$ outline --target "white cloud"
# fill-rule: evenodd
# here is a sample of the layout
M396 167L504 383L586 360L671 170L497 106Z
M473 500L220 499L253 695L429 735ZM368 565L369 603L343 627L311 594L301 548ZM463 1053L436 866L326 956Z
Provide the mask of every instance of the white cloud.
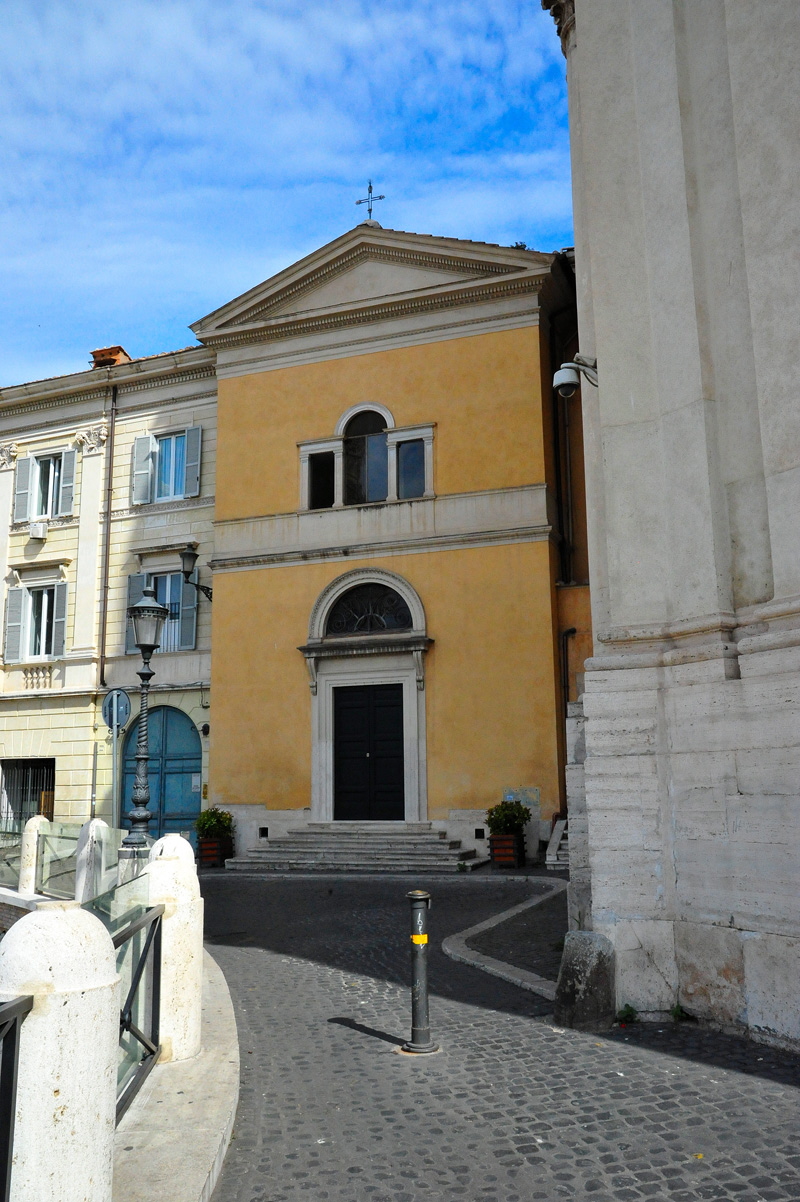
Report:
M222 7L208 0L84 0L77 6L53 0L8 0L4 7L4 71L0 89L0 148L5 166L0 193L0 245L4 264L0 302L0 379L7 383L82 367L92 346L120 340L136 355L187 343L187 323L344 230L363 215L353 204L370 175L387 198L375 211L384 225L493 241L523 240L547 248L569 240L571 226L562 57L551 19L528 3L496 0L490 11L479 0L387 0L380 6L357 0L233 0Z

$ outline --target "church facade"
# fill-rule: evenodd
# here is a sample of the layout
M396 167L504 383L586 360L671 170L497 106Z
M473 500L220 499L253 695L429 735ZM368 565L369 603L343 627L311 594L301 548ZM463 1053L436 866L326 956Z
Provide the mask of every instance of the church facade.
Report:
M528 838L548 835L552 817L564 809L564 706L590 642L580 431L552 406L552 359L563 355L574 330L573 274L567 257L458 240L399 233L368 221L191 327L216 357L218 424L215 526L210 800L236 814L238 855L290 831L319 827L431 824L469 847L485 848L485 810L508 794L539 802L541 828L533 821Z

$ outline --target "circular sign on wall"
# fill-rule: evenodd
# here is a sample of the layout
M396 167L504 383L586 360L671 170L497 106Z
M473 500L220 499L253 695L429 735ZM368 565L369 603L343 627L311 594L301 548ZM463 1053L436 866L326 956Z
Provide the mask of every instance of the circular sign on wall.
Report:
M117 726L120 731L129 719L131 711L131 703L129 695L123 689L112 689L104 698L102 706L102 716L109 728L113 730L114 722L113 710L114 706L114 699L116 696L116 714Z

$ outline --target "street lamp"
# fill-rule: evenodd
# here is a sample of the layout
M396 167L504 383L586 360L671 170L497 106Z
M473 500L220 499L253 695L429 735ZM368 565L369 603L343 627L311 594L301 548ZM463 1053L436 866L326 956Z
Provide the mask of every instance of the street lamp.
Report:
M150 660L153 653L160 645L161 634L164 622L169 615L169 608L157 601L153 588L150 584L144 591L140 600L129 607L127 613L133 624L134 642L142 656L143 668L137 673L141 681L141 697L137 743L135 779L132 794L133 808L129 814L131 829L122 842L124 847L138 849L146 847L146 838L151 817L148 807L150 800L148 773L149 752L148 747L148 700L150 681L154 674L150 666Z
M198 592L202 592L205 597L212 603L213 598L213 592L211 587L200 584L192 578L196 563L199 556L195 549L196 544L188 543L186 547L180 554L182 569L182 573L186 582L193 585Z

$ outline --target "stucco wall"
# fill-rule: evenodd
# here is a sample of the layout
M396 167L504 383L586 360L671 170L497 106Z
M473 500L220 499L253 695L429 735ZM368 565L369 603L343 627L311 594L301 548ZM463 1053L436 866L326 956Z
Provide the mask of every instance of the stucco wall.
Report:
M428 817L444 819L451 808L481 809L500 800L504 786L540 786L543 818L559 808L556 681L547 541L328 564L314 564L218 574L215 591L213 688L215 716L211 756L211 795L216 804L263 804L278 810L307 807L311 788L311 702L306 665L297 647L306 643L310 611L322 589L343 570L383 567L403 576L417 590L425 608L428 634L436 641L427 655L425 681L428 775Z
M539 397L539 330L533 327L391 350L219 380L219 446L216 517L218 521L295 510L299 499L298 441L332 436L339 417L356 403L378 402L390 408L397 426L436 422L434 484L437 494L511 487L545 480L541 403Z

